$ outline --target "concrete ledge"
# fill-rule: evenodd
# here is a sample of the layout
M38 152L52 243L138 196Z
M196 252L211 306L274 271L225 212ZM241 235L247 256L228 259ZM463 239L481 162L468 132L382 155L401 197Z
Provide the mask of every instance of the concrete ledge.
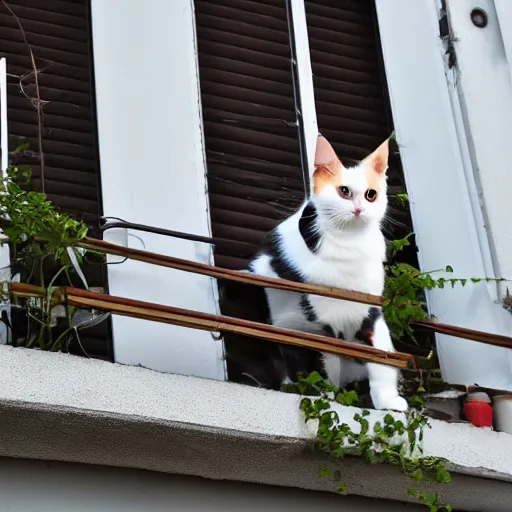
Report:
M0 346L0 456L44 459L147 469L156 471L320 490L334 490L333 482L318 477L318 471L327 459L312 450L313 432L306 427L298 408L300 397L223 382L159 373L141 368L123 366L65 355ZM356 458L345 458L332 466L339 468L351 493L372 497L407 500L407 487L434 489L457 508L468 510L509 511L512 498L512 485L499 480L512 480L512 436L474 428L468 425L432 421L432 429L426 430L424 454L447 457L457 472L451 485L419 484L404 477L396 468L380 465L371 466ZM339 415L348 423L357 409L338 406ZM374 411L371 420L382 418L383 413Z

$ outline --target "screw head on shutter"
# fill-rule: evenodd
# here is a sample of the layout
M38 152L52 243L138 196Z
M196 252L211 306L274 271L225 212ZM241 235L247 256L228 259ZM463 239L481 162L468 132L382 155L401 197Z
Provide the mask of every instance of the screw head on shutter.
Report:
M481 8L474 8L471 12L470 16L472 22L476 27L480 28L484 28L487 26L488 22L488 17L485 11Z

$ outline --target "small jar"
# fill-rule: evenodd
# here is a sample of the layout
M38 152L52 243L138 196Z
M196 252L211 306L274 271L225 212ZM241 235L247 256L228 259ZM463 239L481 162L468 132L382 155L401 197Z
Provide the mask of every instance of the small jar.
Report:
M493 401L494 410L495 426L496 430L512 434L512 394L505 394L503 395L494 396L494 403Z
M491 404L491 400L487 394L482 392L476 392L468 395L468 396L464 404L464 413L468 420L476 427L493 427L493 409Z

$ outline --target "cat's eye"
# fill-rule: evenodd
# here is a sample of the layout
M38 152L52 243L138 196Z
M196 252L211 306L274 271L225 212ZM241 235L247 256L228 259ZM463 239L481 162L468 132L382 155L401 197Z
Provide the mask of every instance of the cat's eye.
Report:
M351 197L351 193L349 188L345 186L341 186L338 190L340 195L341 196L345 198L349 198Z
M376 190L372 189L368 189L365 193L365 199L370 202L374 202L376 200L377 196L378 195Z

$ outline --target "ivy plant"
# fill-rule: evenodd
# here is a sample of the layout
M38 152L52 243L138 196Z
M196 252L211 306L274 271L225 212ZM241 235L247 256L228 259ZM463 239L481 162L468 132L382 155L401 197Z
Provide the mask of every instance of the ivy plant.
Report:
M389 262L385 265L386 277L384 291L384 298L383 311L393 339L397 340L406 336L413 340L415 339L412 324L416 322L426 320L428 316L425 291L437 288L442 289L448 286L454 287L457 285L464 286L468 283L478 283L482 281L493 282L501 282L505 279L485 278L465 278L445 277L454 272L453 268L449 265L442 269L423 272L408 264L395 262L396 256L405 248L411 245L410 239L415 233L410 233L403 238L389 241L387 258ZM407 194L397 194L393 196L404 206L408 204ZM445 274L440 277L435 277L441 273Z
M429 512L453 512L453 507L448 504L444 504L440 503L438 493L427 493L423 492L413 489L409 489L408 492L409 495L416 498L421 503L425 505L429 510Z
M424 429L429 427L428 421L420 409L413 407L403 416L396 418L391 413L387 413L382 420L371 424L369 420L370 411L366 409L356 412L352 418L358 426L355 430L347 423L341 421L339 415L332 407L332 400L345 405L358 405L358 392L338 389L316 371L307 376L300 376L293 389L287 390L310 395L301 398L300 407L306 422L317 421L316 442L317 448L335 458L350 456L359 456L369 463L379 463L395 465L409 478L418 481L430 478L440 483L448 483L452 480L444 458L423 456L422 442ZM320 476L333 478L339 492L346 493L347 487L339 471L334 471L326 465L320 469ZM433 506L437 501L415 490L420 501ZM421 396L409 401L411 405L424 403Z

